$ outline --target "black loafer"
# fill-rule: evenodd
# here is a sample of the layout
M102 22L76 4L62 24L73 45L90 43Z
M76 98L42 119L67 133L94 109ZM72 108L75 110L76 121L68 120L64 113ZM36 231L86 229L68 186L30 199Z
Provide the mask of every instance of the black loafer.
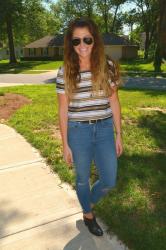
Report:
M96 219L94 215L93 219L89 219L84 216L83 215L83 219L85 224L88 228L91 233L97 236L101 236L103 235L103 231L96 221Z

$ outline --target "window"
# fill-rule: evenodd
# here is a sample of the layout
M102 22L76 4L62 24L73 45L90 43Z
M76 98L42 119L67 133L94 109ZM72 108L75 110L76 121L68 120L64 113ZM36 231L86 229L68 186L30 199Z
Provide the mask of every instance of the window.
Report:
M61 47L59 49L59 55L63 55L64 53L64 49L65 48Z
M34 48L29 48L29 55L31 56L35 56L36 54L36 49Z
M59 55L59 47L54 47L54 55L57 56Z
M43 54L44 56L48 56L48 48L43 48Z

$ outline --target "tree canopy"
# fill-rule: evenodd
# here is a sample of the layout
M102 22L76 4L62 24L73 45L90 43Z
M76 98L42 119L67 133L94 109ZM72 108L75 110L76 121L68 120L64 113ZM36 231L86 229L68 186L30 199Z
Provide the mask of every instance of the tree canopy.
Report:
M165 37L165 25L164 25L166 17L165 2L164 0L111 0L87 0L83 1L77 0L59 0L55 2L51 0L6 0L4 1L0 1L0 42L9 47L10 53L10 62L16 62L14 50L14 45L18 45L23 46L28 43L47 35L51 35L61 33L65 30L69 21L75 17L86 16L92 18L99 26L100 32L113 32L119 34L123 34L125 25L129 26L129 33L130 41L135 44L140 44L140 33L145 32L145 49L144 58L147 59L150 57L155 58L155 64L156 66L158 61L162 63L162 59L165 49L165 45L164 41ZM125 3L134 5L133 9L127 9L123 8ZM158 57L159 54L160 60Z

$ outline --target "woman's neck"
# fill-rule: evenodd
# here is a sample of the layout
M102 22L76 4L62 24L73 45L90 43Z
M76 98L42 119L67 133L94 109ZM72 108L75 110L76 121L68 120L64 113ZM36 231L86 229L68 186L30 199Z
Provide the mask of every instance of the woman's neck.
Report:
M87 59L80 59L79 66L80 64L80 69L81 71L86 70L90 70L91 66L90 67L90 62L89 58Z

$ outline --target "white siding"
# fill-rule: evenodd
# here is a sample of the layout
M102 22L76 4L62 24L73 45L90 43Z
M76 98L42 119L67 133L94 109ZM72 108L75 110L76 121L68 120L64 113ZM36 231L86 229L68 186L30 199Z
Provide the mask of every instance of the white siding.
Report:
M116 45L112 45L112 46L107 45L103 47L105 47L105 54L110 55L114 60L118 60L122 58L122 46L118 45L120 46Z

